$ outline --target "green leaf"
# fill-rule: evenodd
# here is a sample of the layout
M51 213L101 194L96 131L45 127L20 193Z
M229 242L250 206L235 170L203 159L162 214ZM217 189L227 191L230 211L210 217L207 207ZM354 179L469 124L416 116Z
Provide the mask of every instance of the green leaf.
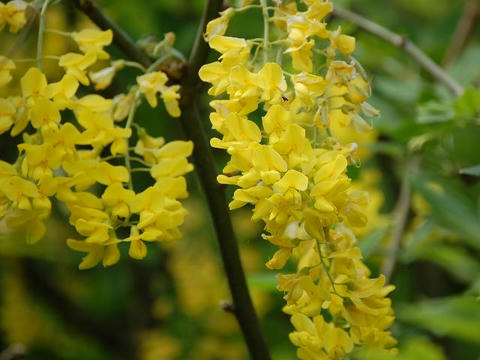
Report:
M441 244L436 244L433 246L426 246L421 250L420 257L424 259L435 263L439 265L458 279L467 283L473 282L480 277L480 262L472 256L471 256L467 250L461 247L457 246Z
M474 43L465 50L457 61L452 68L451 75L462 84L465 85L474 84L480 77L480 68L478 65L478 60L480 57L480 45L478 43Z
M376 229L369 234L359 242L359 247L361 251L364 258L367 259L377 250L380 244L382 239L387 235L388 228L386 227Z
M448 336L473 343L480 344L480 312L480 301L473 297L469 296L462 296L458 297L449 297L445 298L428 300L412 305L405 305L397 309L397 316L399 320L406 322L411 323L428 330L439 336Z
M431 241L431 236L430 236L435 229L435 224L430 220L426 220L426 221L411 231L407 238L406 244L402 252L401 260L406 263L410 263L416 260L419 256L424 246L425 247L432 246Z
M476 176L480 176L480 165L476 165L478 166L467 167L469 168L464 168L459 170L459 174L466 175Z
M398 354L393 354L385 350L363 347L365 348L359 348L354 354L354 360L416 360L420 359L425 360L444 360L445 356L442 351L441 347L433 343L426 338L422 337L413 337L401 342Z
M251 275L247 277L247 281L249 288L267 291L275 291L278 283L277 280L277 274L272 272L267 272L261 273Z
M420 171L414 177L412 174L412 182L416 190L420 191L425 198L430 203L432 210L431 217L438 226L450 232L452 232L464 241L480 250L480 220L476 214L476 207L466 190L452 182L449 182L444 179L437 178Z
M444 122L452 121L455 117L455 112L451 104L442 103L431 101L424 104L419 105L418 109L417 118L417 122L421 124L426 124Z
M480 108L480 91L479 91L472 87L468 87L465 91L454 103L454 108L457 116L460 117L472 118L479 112Z

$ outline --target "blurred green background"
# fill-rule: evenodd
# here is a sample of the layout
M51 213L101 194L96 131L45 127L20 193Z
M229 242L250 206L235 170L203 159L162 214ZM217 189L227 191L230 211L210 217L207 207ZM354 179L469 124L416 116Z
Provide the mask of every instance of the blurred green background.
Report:
M377 274L385 260L394 257L396 265L390 281L397 286L392 301L398 318L392 330L399 341L399 359L480 359L480 119L480 30L470 0L358 0L336 2L411 39L468 90L459 98L453 97L446 88L436 82L402 51L347 23L333 18L330 26L342 25L344 31L357 37L356 57L371 76L373 85L372 104L381 110L381 115L374 123L374 132L362 138L361 168L351 168L350 174L359 185L371 192L370 223L367 229L357 231L368 266ZM209 215L195 175L188 178L191 196L185 204L190 213L183 228L184 239L168 246L150 246L147 259L139 262L125 257L114 267L79 271L77 267L80 256L67 248L65 238L73 234L60 207L54 210L47 237L37 244L27 245L21 235L0 235L0 330L0 360L24 351L24 359L55 359L228 360L248 358L234 316L223 311L220 305L229 295ZM276 288L275 272L267 271L263 264L274 252L274 248L260 238L261 224L251 224L249 209L241 209L232 213L252 294L274 360L295 359L295 350L288 340L290 326L287 316L282 314L283 298ZM98 1L99 5L135 39L151 34L162 40L164 32L176 33L175 47L188 56L205 0ZM182 137L178 125L162 110L141 106L136 119L153 134L170 140ZM89 21L63 0L49 11L46 27L58 29L83 28ZM408 200L407 224L398 251L392 251L391 238L398 211L397 203L402 185ZM260 16L249 12L232 22L231 33L257 38L263 27ZM127 69L101 95L112 97L133 83L136 71ZM15 140L3 134L0 138L0 152L3 160L15 159ZM49 33L45 53L60 54L72 45ZM34 28L15 57L27 56L34 49L35 33ZM205 94L201 107L208 133L208 98ZM0 50L4 51L12 40L3 31L0 35ZM463 35L458 29L470 16L474 25ZM358 354L358 358L387 359L379 354ZM225 155L216 152L219 170L225 162ZM53 79L57 71L53 65L47 69ZM113 57L122 55L112 46ZM144 181L139 175L135 183Z

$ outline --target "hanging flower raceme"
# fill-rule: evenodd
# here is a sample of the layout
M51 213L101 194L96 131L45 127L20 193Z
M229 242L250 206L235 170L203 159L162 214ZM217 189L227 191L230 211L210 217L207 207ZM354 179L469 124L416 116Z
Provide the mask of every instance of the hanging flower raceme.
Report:
M154 108L157 104L157 92L161 96L168 112L173 116L179 116L179 85L167 85L167 75L160 71L146 70L139 64L115 59L108 68L94 72L90 70L98 61L111 58L105 48L112 42L112 32L89 29L69 34L56 30L52 31L72 38L78 46L79 51L52 57L65 72L58 82L50 82L39 67L31 67L18 79L12 79L11 71L15 69L15 60L0 56L0 86L20 84L18 94L0 99L0 135L9 131L11 136L23 135L23 141L18 146L18 159L12 164L0 160L0 219L4 219L8 229L24 229L28 242L36 242L46 234L45 222L50 215L53 198L65 204L69 214L69 221L80 236L66 241L70 248L87 254L80 265L81 269L91 268L102 262L104 266L111 266L120 260L119 244L129 243L129 256L140 260L147 255L146 243L169 241L182 237L179 228L187 213L180 200L188 197L185 176L194 167L186 160L192 153L193 143L184 141L165 142L163 138L152 137L145 130L134 123L135 110L140 105L142 93ZM137 83L127 92L108 99L92 92L86 87L92 82L98 90L110 86L115 74L127 66L132 66L142 71ZM25 22L25 2L16 0L0 5L0 28L8 23L12 32L16 32ZM144 189L134 187L132 174L138 171L149 173L152 185ZM67 120L68 114L64 111L74 115L74 121ZM37 54L41 65L43 54ZM83 86L81 97L77 91Z
M225 97L210 102L214 111L209 115L212 126L221 136L211 139L211 146L226 151L231 157L218 179L220 183L238 186L229 205L232 210L248 205L252 207L254 221L261 220L265 225L264 239L276 246L277 250L266 265L271 269L282 269L291 258L296 262L297 273L279 275L278 289L285 294L286 305L283 310L290 315L295 331L290 334L290 339L298 348L298 357L305 360L340 359L360 345L392 349L396 343L389 330L394 318L388 294L394 286L385 286L385 277L372 278L362 259L352 228L359 228L367 223L368 194L353 187L347 173L348 166L355 163L357 144L343 142L333 136L333 129L349 128L357 132L368 131L370 126L364 118L378 113L367 101L370 93L369 82L360 66L351 56L355 48L355 38L341 33L341 29L330 29L324 19L333 9L333 2L304 0L300 11L295 1L283 2L261 0L260 6L249 3L242 8L230 8L208 24L205 37L211 48L220 53L219 60L203 66L199 73L201 79L211 84L209 95ZM238 12L256 8L263 11L266 32L263 39L248 39L225 36L230 19ZM271 25L276 27L277 38L269 39ZM254 121L259 109L262 118Z

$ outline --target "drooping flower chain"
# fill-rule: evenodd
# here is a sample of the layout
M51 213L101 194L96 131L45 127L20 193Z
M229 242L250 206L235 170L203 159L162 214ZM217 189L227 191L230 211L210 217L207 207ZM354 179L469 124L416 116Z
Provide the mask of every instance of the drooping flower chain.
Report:
M119 243L130 242L129 254L132 258L141 259L147 255L146 242L173 240L181 236L179 229L187 212L179 200L188 197L184 175L194 168L186 159L192 153L192 142L175 141L166 144L163 138L149 136L145 130L134 123L134 115L142 93L152 107L156 107L159 92L169 115L179 117L179 85L167 86L167 74L160 71L146 70L139 64L121 60L113 61L109 67L96 72L86 72L99 60L108 60L111 56L103 49L112 42L112 32L87 29L79 32L67 33L52 29L51 31L72 38L81 51L64 54L58 58L58 64L65 71L60 81L48 84L46 75L36 67L29 68L20 80L20 95L0 98L0 134L10 131L11 136L23 135L23 143L18 145L19 156L14 164L0 161L0 219L4 219L9 229L25 229L28 242L37 242L46 232L45 220L50 216L53 198L65 204L69 214L69 220L83 240L68 239L67 243L72 249L87 253L79 267L83 269L92 267L103 261L104 266L114 265L120 258ZM92 92L80 98L76 94L81 84L88 92L91 81L98 90L109 86L115 74L127 65L142 69L143 74L137 77L137 84L126 93L107 99ZM26 24L25 12L30 4L19 0L0 5L0 30L8 23L12 32L16 32ZM11 73L16 69L15 60L0 56L0 87L11 86L15 89ZM153 185L135 194L132 184L132 173L136 171L144 171L151 174ZM131 147L132 129L136 130L136 145ZM129 236L118 237L126 229L131 231ZM68 111L74 112L74 121L68 120ZM49 57L39 53L40 59Z
M333 125L352 128L359 132L368 131L370 127L363 117L378 114L366 101L371 90L364 71L351 55L355 48L355 38L341 33L341 29L329 29L324 19L333 10L331 1L314 0L269 2L261 0L259 4L245 0L241 8L229 8L207 25L205 39L213 49L221 54L219 60L203 66L199 74L202 80L211 84L209 94L216 97L226 93L226 98L213 100L210 104L214 110L210 115L211 126L223 136L211 140L211 147L225 150L231 157L218 179L220 183L238 186L230 206L232 210L248 204L253 206L252 220L265 222L265 232L262 237L279 248L266 265L271 269L282 269L292 256L296 261L296 273L278 275L278 289L285 293L286 304L283 310L290 315L294 329L289 338L298 348L298 357L305 360L340 359L362 345L391 349L396 343L388 329L394 318L388 294L394 286L385 286L385 277L371 278L351 228L364 225L367 221L365 207L368 203L368 193L353 190L347 171L348 164L355 164L356 143L342 144L332 134ZM225 36L231 18L240 11L262 11L265 23L264 39L248 39ZM261 125L254 122L254 112L261 113ZM270 32L283 35L269 39Z

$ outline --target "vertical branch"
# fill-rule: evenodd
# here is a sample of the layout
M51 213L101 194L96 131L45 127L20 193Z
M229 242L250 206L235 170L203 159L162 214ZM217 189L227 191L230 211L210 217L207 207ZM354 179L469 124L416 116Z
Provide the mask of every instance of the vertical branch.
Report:
M397 202L393 212L393 217L394 221L393 225L392 234L387 248L388 252L385 256L382 264L381 271L385 276L387 285L390 282L396 263L399 248L404 235L407 224L408 216L410 208L412 193L410 178L412 172L416 172L421 161L417 158L412 160L405 168Z
M199 27L194 47L190 56L188 77L182 83L182 115L180 119L181 124L188 138L194 141L194 160L197 172L208 203L215 229L233 301L233 310L244 336L251 358L255 360L268 360L270 357L248 289L245 276L241 262L237 240L235 236L224 193L221 187L216 180L217 172L216 166L204 128L204 121L199 113L195 103L200 83L198 72L200 68L206 61L209 52L209 48L202 35L207 23L217 15L221 8L222 0L209 0Z
M44 0L44 2L41 9L39 21L39 27L37 43L37 52L36 56L37 66L40 71L42 71L43 44L46 20L46 12L50 0Z
M265 65L268 61L269 55L268 46L269 48L269 18L267 5L267 1L265 0L261 0L262 11L264 24L263 53L264 59L263 61Z
M195 104L200 82L198 72L200 68L206 61L209 51L209 47L204 41L202 35L207 23L217 15L222 6L222 0L208 0L204 12L190 57L187 72L182 81L182 115L180 119L180 123L188 139L194 141L194 161L197 172L208 203L219 245L223 262L233 301L233 310L246 342L252 360L271 360L249 292L239 253L239 248L233 228L225 196L222 189L216 180L217 171L207 136L204 129L204 124ZM127 56L148 68L152 62L121 29L98 8L92 0L72 0L88 17L102 29L112 29L114 33L114 42L124 51Z

